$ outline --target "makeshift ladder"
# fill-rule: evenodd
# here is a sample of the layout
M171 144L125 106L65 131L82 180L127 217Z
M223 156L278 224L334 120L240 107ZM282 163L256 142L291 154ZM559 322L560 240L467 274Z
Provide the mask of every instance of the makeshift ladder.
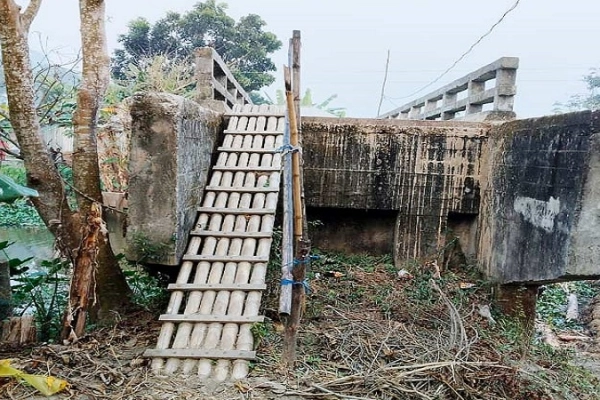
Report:
M264 317L258 315L262 294L266 288L265 279L272 239L274 216L278 201L281 164L281 149L285 123L285 111L283 107L264 105L235 106L232 112L226 115L229 119L222 146L218 148L218 157L204 195L202 206L198 211L197 223L192 232L176 283L167 288L172 291L166 314L159 316L163 323L156 348L147 350L144 355L152 358L152 368L155 373L193 375L216 380L241 379L248 374L250 360L255 358L252 324L263 322Z

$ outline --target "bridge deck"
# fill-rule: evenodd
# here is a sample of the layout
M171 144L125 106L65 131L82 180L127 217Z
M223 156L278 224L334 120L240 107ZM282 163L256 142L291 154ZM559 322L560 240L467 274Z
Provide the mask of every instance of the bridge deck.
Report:
M176 283L168 287L172 292L166 313L159 318L163 323L156 348L147 350L145 356L153 358L151 367L156 373L192 375L219 380L244 378L248 373L249 361L255 358L252 325L263 320L258 314L263 290L272 239L275 210L277 206L280 177L281 155L276 151L282 144L285 120L283 107L263 105L236 106L229 115L229 124L206 190L204 197Z

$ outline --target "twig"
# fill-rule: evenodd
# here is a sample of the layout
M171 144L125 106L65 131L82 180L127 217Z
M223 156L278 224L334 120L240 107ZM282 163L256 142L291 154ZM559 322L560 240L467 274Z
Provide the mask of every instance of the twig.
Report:
M319 390L323 392L334 396L340 399L349 400L374 400L371 398L359 397L346 395L334 392L323 387L317 384L312 383L314 384L311 384L312 387Z

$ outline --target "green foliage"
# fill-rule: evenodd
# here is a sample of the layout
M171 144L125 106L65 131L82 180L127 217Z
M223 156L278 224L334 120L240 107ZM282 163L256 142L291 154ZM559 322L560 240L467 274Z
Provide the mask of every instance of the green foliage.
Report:
M162 309L168 297L168 294L160 277L151 276L140 265L131 264L121 261L127 282L132 291L133 295L132 299L135 304L147 310L152 311Z
M17 284L13 286L13 299L16 309L24 313L32 311L38 324L39 340L46 341L58 338L61 330L62 316L67 304L69 280L66 273L69 267L69 262L57 258L50 260L44 260L36 271L27 271L14 278Z
M188 98L193 98L197 95L196 88L196 82L193 65L182 60L170 60L163 55L156 55L151 57L138 60L137 64L129 63L127 69L123 71L124 79L113 84L109 87L108 94L104 102L108 105L113 105L119 102L124 98L132 95L137 92L150 91L170 93L182 96Z
M140 232L136 232L133 236L133 244L132 244L134 252L141 257L136 261L139 263L155 263L160 261L166 257L171 250L171 243L157 243L153 241L147 236Z
M269 335L271 331L266 323L254 323L251 327L251 332L253 336L254 342L254 347L255 349L259 347L263 339Z
M338 95L334 94L330 96L324 101L317 103L313 101L311 88L307 88L300 101L301 107L313 107L324 111L334 116L342 118L346 116L346 109L342 107L330 107L330 103L338 97ZM266 98L258 94L254 94L253 101L255 97L260 103L254 103L257 104L270 104L285 105L286 99L283 90L277 90L275 102L271 97L266 94Z
M10 204L0 203L0 226L39 226L43 225L43 222L37 211L28 199L19 199Z
M251 14L240 18L237 22L227 14L227 3L217 3L213 0L208 0L196 4L191 10L182 14L171 12L153 24L142 18L131 21L128 26L128 33L119 36L119 41L124 48L115 51L112 61L112 73L118 79L125 80L130 63L140 68L139 61L158 55L164 56L167 60L192 60L196 48L210 46L218 52L229 67L240 84L248 91L257 90L274 82L275 78L269 72L277 70L269 55L281 48L281 43L274 34L263 30L266 24L259 15Z
M554 112L559 113L587 110L596 110L600 109L600 68L592 68L590 73L584 76L582 80L586 83L588 93L584 94L579 94L571 96L569 100L564 103L558 102L554 104Z
M17 184L25 186L27 184L26 179L26 173L25 168L21 166L17 167L5 164L0 166L0 173L1 173L13 179Z
M24 267L20 269L18 268L33 259L30 257L25 259L13 258L9 257L6 251L10 245L15 244L7 241L2 241L0 244L0 251L4 256L5 260L7 260L9 268L10 274L11 276L25 272L30 268Z
M9 246L13 244L7 241L2 241L0 244L0 253L2 253L4 260L0 261L0 320L3 320L7 317L12 315L13 304L12 300L11 291L10 277L24 272L28 270L28 267L18 268L31 260L31 258L23 259L9 257L7 250Z
M558 329L563 329L582 330L583 328L579 321L571 321L566 319L566 308L568 300L568 295L567 290L576 294L580 305L586 305L599 291L588 281L578 281L567 284L559 284L547 285L544 291L537 301L536 306L537 317L553 328Z
M345 274L347 270L351 267L362 270L366 272L374 272L376 268L381 267L389 271L395 270L395 269L391 255L387 255L375 256L367 254L346 254L331 252L323 253L317 249L313 249L313 253L320 256L317 260L312 262L312 265L317 269L328 269L337 271Z
M40 217L35 208L28 199L24 198L22 199L18 199L10 204L4 203L0 203L0 226L36 226L43 225L43 222ZM24 167L16 167L4 164L0 166L0 173L1 173L11 178L17 183L24 186L26 185L26 173Z
M249 95L253 104L257 105L268 104L272 104L272 102L267 98L262 95L258 92L257 91L253 91L249 93Z

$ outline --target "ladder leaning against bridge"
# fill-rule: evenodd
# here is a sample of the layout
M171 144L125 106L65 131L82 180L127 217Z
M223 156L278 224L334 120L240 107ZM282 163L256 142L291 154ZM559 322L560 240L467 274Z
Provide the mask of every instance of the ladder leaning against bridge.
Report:
M279 195L281 160L279 149L282 144L285 122L285 107L266 105L236 105L226 116L229 121L208 185L205 189L202 206L198 211L197 222L192 232L176 283L168 286L172 292L166 313L159 318L163 323L156 348L147 350L144 355L152 358L152 368L155 373L192 375L219 380L244 378L248 373L249 361L255 358L252 325L263 321L264 317L258 315L270 252L275 214Z

